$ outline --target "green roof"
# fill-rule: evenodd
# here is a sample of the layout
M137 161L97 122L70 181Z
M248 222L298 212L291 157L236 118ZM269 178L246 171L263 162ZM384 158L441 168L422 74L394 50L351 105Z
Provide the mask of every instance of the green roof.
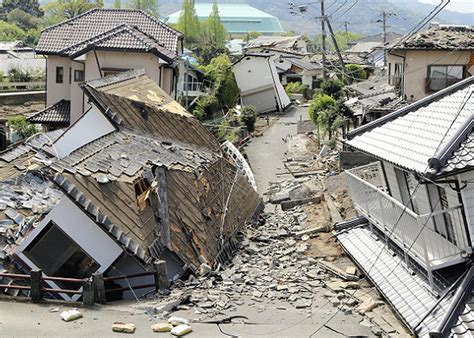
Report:
M224 26L229 33L245 33L253 31L260 32L264 34L282 33L284 31L277 17L271 15L244 3L223 3L218 4L221 21ZM212 10L212 3L195 3L196 12L200 21L203 21L207 19ZM164 21L170 24L176 24L182 11L178 11L166 17Z

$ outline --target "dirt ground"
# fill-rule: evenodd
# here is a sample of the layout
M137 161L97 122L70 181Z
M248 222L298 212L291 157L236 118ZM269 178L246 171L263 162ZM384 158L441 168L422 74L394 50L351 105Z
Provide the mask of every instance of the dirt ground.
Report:
M20 115L20 114L28 116L41 110L45 107L45 102L43 101L35 101L31 102L27 102L21 105L1 105L0 108L0 115L6 116L8 115L9 116Z

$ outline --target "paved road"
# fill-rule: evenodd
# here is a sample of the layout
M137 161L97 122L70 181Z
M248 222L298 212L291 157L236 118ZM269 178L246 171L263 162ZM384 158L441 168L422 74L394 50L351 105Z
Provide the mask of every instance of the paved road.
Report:
M259 193L262 195L267 191L270 182L286 179L291 177L288 175L281 175L286 172L282 159L283 160L287 147L284 141L285 137L296 134L297 130L297 123L300 118L307 119L307 108L294 108L286 114L282 116L278 122L265 131L264 135L253 139L246 149L246 153L250 164L254 173Z

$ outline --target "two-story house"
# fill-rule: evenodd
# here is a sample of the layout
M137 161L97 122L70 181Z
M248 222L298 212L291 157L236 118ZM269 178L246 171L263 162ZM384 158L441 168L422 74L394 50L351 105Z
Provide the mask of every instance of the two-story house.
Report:
M360 267L388 301L400 317L417 336L446 337L450 336L471 337L474 333L473 289L474 281L473 253L474 239L474 76L464 80L359 128L348 134L345 145L374 157L373 163L346 171L349 189L355 207L360 217L336 225L336 235L345 250Z
M122 9L93 9L85 13L53 26L47 28L42 32L35 52L47 56L47 85L46 108L33 117L30 121L49 125L52 129L73 123L90 108L87 98L79 85L85 81L128 70L144 68L148 76L154 81L169 95L175 98L178 73L178 61L183 49L182 34L169 26L140 10Z
M388 67L389 83L398 88L404 100L411 101L416 101L474 74L474 28L467 26L446 26L432 23L429 29L409 37L403 37L389 46L387 58Z

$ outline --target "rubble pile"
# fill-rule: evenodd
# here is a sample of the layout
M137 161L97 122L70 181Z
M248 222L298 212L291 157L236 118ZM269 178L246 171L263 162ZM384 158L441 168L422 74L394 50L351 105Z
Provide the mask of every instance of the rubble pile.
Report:
M317 231L308 230L307 217L304 207L299 206L286 211L277 206L274 212L262 215L258 222L249 227L246 238L241 241L240 247L229 267L208 272L205 276L196 277L192 276L185 282L174 284L168 296L159 296L158 302L153 304L154 312L158 318L166 319L176 310L192 310L196 316L192 321L201 322L234 313L244 304L256 307L258 312L264 311L269 305L284 302L285 306L278 305L277 309L285 310L291 308L311 316L315 308L324 308L332 305L345 314L356 313L372 315L378 322L364 317L364 324L370 326L375 333L398 331L379 315L372 313L376 309L385 306L374 289L360 274L347 257L326 256L333 263L310 256L312 241L322 235ZM317 301L317 295L324 295L326 304Z

